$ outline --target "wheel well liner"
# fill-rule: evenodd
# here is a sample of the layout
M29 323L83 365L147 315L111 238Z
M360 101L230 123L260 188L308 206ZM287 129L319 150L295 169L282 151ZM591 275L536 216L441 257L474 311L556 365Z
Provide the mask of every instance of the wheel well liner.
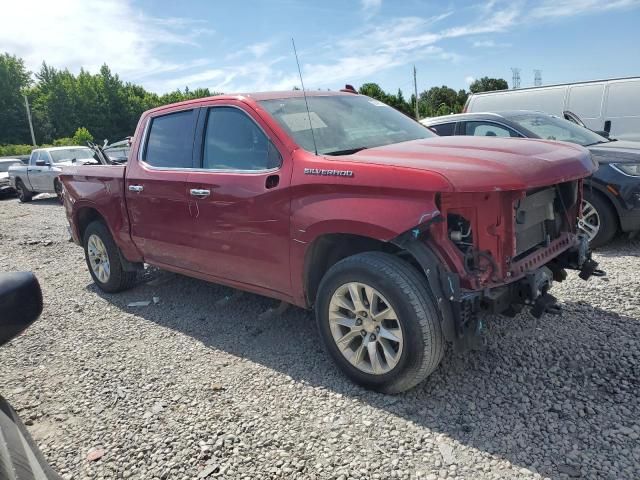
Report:
M323 235L315 239L306 252L304 263L304 288L307 304L312 307L314 305L319 285L326 272L337 262L349 256L368 251L382 251L390 253L396 253L400 251L398 247L390 243L369 237L352 234L337 233Z
M96 209L89 207L84 207L79 210L76 215L77 223L76 221L78 237L82 243L83 239L84 233L88 225L92 222L96 220L102 221L108 227L107 223L104 218Z

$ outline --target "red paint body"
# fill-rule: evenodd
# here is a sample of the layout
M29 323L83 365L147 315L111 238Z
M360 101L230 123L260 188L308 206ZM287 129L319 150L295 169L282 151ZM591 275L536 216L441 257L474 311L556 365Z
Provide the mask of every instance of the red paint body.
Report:
M305 258L314 242L324 234L353 234L386 242L440 214L446 219L446 212L461 212L473 220L479 248L490 251L499 266L499 278L474 280L464 273L461 255L447 236L446 221L429 226L429 244L446 267L459 274L465 288L478 288L509 282L522 275L519 264L509 264L515 250L513 206L530 189L582 178L596 170L587 150L578 146L537 140L466 137L440 137L378 147L345 156L317 156L300 148L256 100L297 96L299 92L282 93L220 96L163 107L144 113L137 127L128 166L79 166L61 176L66 190L65 203L75 242L80 242L79 224L90 208L105 220L124 256L131 262L144 262L191 276L226 284L308 307L305 290ZM150 118L173 111L229 104L243 109L267 134L282 156L282 166L277 172L257 173L215 172L197 169L163 171L149 168L138 160L142 137ZM306 175L304 168L351 170L353 177ZM569 239L566 246L557 246L526 267L545 262L574 243ZM188 195L191 188L210 188L212 196L201 201ZM267 177L276 175L279 182L275 188L267 188ZM142 193L129 192L128 185L145 185ZM353 95L349 93L313 92L309 95ZM575 207L568 213L576 218Z

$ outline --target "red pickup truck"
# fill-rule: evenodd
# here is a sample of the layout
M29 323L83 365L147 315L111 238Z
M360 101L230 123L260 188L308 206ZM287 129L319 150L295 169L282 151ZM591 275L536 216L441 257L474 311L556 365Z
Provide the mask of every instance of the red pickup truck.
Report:
M447 342L463 344L480 329L482 311L513 315L527 305L536 316L552 307L551 283L566 278L566 269L576 269L584 279L599 271L576 227L583 179L597 169L587 150L578 146L539 140L436 136L423 126L377 100L347 92L309 92L307 98L297 91L217 96L157 108L141 115L127 166L79 166L62 174L66 210L75 242L84 246L88 268L97 286L110 293L131 287L144 262L175 272L243 289L315 310L320 334L335 363L355 382L383 392L399 392L415 386L437 367Z

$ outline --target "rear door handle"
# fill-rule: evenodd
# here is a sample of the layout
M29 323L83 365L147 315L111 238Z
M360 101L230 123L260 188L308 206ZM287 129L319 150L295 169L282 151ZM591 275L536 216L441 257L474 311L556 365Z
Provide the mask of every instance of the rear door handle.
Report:
M143 189L144 189L142 185L129 185L128 189L130 190L128 191L136 192L138 193L143 191Z
M203 199L209 197L211 192L207 189L190 189L190 192L191 196Z

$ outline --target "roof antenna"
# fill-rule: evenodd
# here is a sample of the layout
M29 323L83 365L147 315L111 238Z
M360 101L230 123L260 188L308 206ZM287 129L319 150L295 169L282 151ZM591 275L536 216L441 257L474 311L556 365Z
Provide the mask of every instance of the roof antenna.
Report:
M305 102L311 132L314 146L315 154L317 157L318 153L314 132L311 119L309 107L307 99L305 87L303 81L301 70L295 45L294 39L292 38L292 42L294 53L296 60L300 78L302 87L303 95Z

